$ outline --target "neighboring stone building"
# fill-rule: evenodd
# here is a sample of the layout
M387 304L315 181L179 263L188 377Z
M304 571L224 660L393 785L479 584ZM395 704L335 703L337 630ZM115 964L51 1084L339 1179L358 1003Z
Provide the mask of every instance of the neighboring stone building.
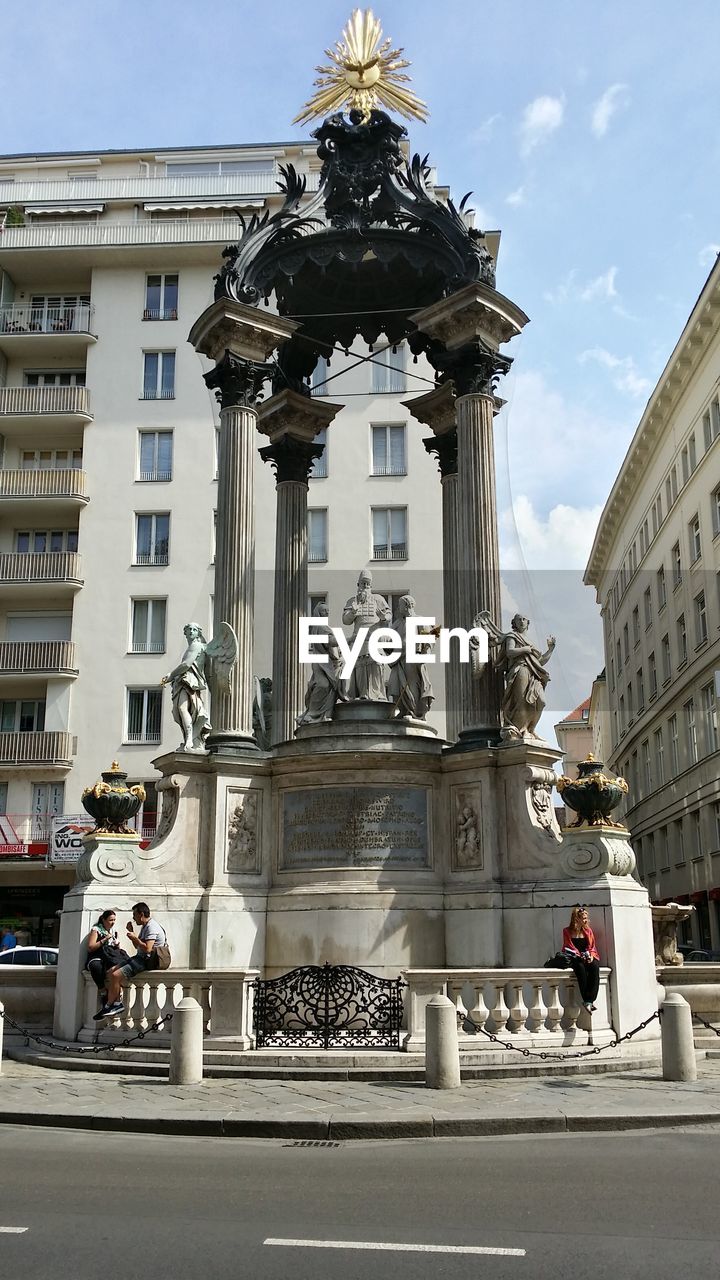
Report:
M223 246L235 236L237 219L277 208L279 165L293 163L315 191L320 164L312 142L269 145L0 157L0 187L0 919L17 914L31 921L36 940L53 941L63 892L73 879L72 869L44 865L52 816L80 814L80 793L116 758L149 791L141 823L150 836L157 821L152 759L178 745L179 733L159 680L181 657L185 622L212 627L217 404L203 382L204 364L186 341L190 327L210 301ZM374 589L392 600L412 590L420 613L441 615L441 491L436 462L422 446L428 429L410 417L401 400L432 388L432 371L399 348L370 362L366 345L315 370L314 393L348 401L329 430L329 444L309 483L310 610L324 595L336 620L364 565L373 568ZM274 475L258 456L256 487L256 675L271 674L275 499Z
M595 587L602 612L610 718L610 765L630 783L627 814L642 878L654 902L680 901L694 904L693 928L695 944L720 950L720 739L718 733L720 644L720 259L712 270L642 416L601 517L584 580Z
M593 734L590 719L590 707L591 699L589 697L554 726L559 747L563 754L562 773L569 777L575 778L578 763L586 758L589 753L593 751ZM558 811L561 825L565 825L575 820L577 815L562 805Z

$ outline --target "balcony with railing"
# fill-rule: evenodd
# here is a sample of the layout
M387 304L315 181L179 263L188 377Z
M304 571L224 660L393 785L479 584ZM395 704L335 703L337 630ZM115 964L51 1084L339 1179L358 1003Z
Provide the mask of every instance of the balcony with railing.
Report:
M397 543L393 544L374 544L373 549L373 560L403 560L407 559L407 547L406 543Z
M31 335L40 335L81 334L87 337L92 337L92 321L94 314L94 307L90 304L81 303L72 305L56 304L36 304L38 303L0 307L0 337Z
M177 219L159 220L151 219L122 223L112 221L36 223L6 227L0 239L0 257L8 250L76 248L93 248L199 244L210 243L226 244L237 238L239 223L233 219Z
M10 674L58 674L77 675L76 648L75 644L69 641L49 640L45 641L21 641L0 643L0 676Z
M90 421L92 417L90 410L90 394L88 388L76 385L66 386L12 386L0 387L0 419L17 418L21 419L36 416L50 416L58 418L68 418Z
M77 469L0 469L0 499L23 500L45 499L67 499L77 503L86 504L89 498L87 490L87 477L85 472Z
M38 764L71 767L73 755L73 738L71 734L61 731L23 732L0 732L0 765Z
M146 201L205 200L213 196L228 198L235 196L259 197L277 193L278 172L273 168L266 167L233 173L192 175L167 175L157 176L127 175L122 177L81 180L60 179L16 181L3 188L2 203L25 208L34 204L46 208L54 203L78 206L82 204L104 204L114 200L141 203ZM320 175L316 172L307 175L307 191L317 190Z
M1 814L0 819L0 857L9 858L46 857L52 826L52 816L44 814Z
M10 552L0 554L0 585L43 583L67 584L76 587L83 586L81 559L79 553L58 551L54 552Z

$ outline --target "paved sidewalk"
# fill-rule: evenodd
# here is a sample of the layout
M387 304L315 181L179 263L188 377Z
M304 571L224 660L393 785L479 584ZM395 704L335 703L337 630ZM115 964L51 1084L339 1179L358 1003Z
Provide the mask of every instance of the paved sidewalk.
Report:
M698 1057L699 1081L683 1084L663 1082L659 1068L640 1069L610 1076L469 1081L454 1091L433 1091L413 1083L390 1082L210 1079L197 1086L172 1086L164 1080L125 1075L104 1076L90 1072L53 1070L3 1058L0 1080L0 1123L25 1124L107 1130L306 1139L337 1139L494 1135L516 1133L613 1130L694 1124L720 1124L720 1060Z

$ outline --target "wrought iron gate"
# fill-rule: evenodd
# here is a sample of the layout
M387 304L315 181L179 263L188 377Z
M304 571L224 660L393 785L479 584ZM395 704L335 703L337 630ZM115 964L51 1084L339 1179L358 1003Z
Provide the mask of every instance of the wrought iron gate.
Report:
M326 962L323 966L304 966L273 979L255 980L254 1027L257 1047L296 1047L311 1048L372 1047L399 1050L403 1007L402 980L377 977L359 968Z

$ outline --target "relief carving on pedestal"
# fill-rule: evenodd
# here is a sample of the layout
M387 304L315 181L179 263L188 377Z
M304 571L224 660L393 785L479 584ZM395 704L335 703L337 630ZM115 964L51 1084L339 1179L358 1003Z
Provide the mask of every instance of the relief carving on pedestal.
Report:
M559 841L561 837L554 810L552 795L550 784L543 781L534 781L530 788L530 800L535 822L552 840Z
M476 785L465 787L461 786L453 788L453 816L454 820L453 837L454 841L453 854L453 862L455 870L479 869L483 868L483 859L481 817L481 800L480 789Z
M259 873L259 823L261 794L256 791L242 791L229 789L227 795L227 809L228 817L227 828L226 871L231 874Z

